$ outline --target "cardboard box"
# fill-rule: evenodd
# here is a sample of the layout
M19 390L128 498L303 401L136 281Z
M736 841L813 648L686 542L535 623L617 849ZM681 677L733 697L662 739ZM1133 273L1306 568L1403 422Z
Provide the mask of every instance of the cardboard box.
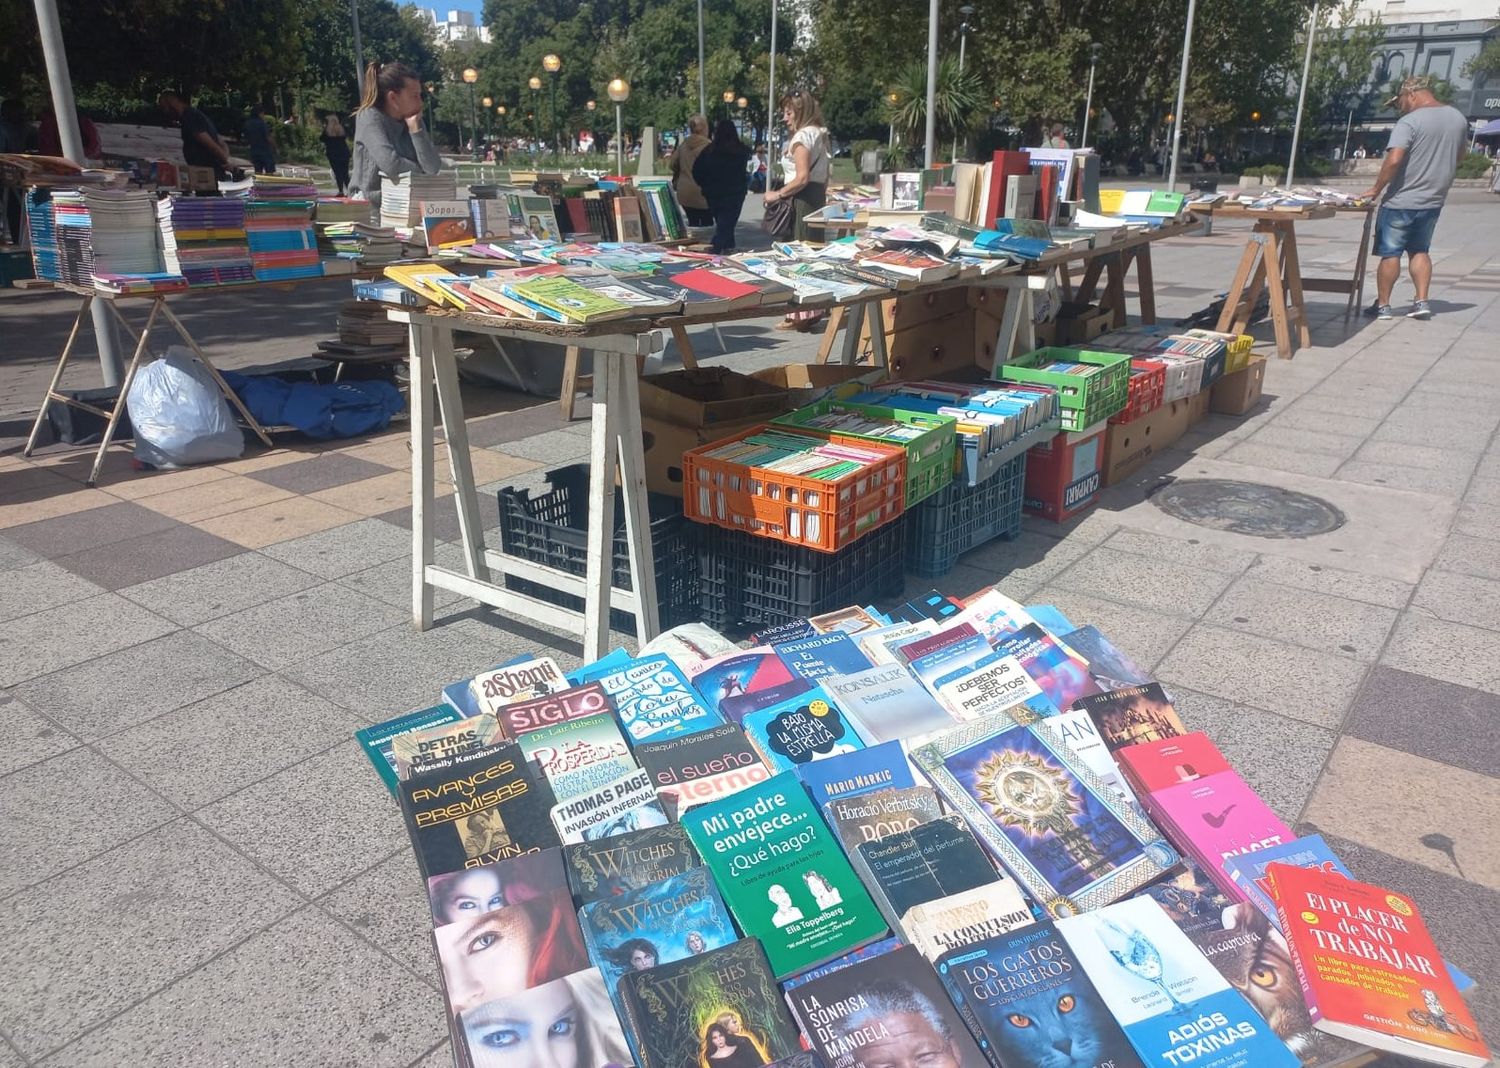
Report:
M729 437L762 423L762 418L708 427L684 427L642 414L642 437L647 486L649 491L681 499L683 495L683 479L682 456L686 452L720 439Z
M691 428L743 422L753 419L770 420L796 407L791 388L745 375L720 366L681 370L645 376L639 380L641 414L664 422Z
M1113 327L1113 313L1093 305L1068 302L1062 305L1056 323L1058 345L1083 345L1108 332Z
M944 318L966 308L966 291L958 288L922 293L916 293L887 300L880 301L881 318L887 332L909 328L929 321Z
M935 377L974 365L975 311L965 308L947 317L890 333L886 338L890 367L890 378L898 380L917 380Z
M1107 424L1102 422L1079 432L1062 432L1046 443L1032 447L1027 458L1023 506L1026 512L1059 522L1069 519L1095 504L1102 488L1102 471Z
M1252 355L1249 363L1244 369L1224 375L1211 389L1207 408L1214 413L1236 416L1244 415L1255 407L1262 396L1266 366L1265 357Z
M1128 423L1110 425L1106 437L1103 465L1103 486L1113 486L1128 478L1163 450L1176 443L1193 423L1194 406L1192 398L1166 402L1159 408Z
M1195 424L1205 418L1209 411L1211 395L1209 390L1205 389L1187 399L1189 407L1189 424Z
M880 369L867 365L847 365L836 363L823 364L786 364L753 372L750 377L781 389L792 391L821 390L873 374L880 378ZM790 407L799 407L804 401L794 396L795 403Z
M1002 322L1001 317L977 309L974 313L974 364L988 373L993 369L995 358L995 350Z

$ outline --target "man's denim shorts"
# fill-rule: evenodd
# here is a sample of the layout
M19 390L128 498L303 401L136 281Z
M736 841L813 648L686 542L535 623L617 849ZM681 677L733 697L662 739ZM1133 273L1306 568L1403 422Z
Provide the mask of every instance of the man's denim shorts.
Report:
M1431 240L1441 209L1406 209L1381 207L1377 217L1375 251L1382 258L1399 257L1403 252L1409 254L1429 252Z

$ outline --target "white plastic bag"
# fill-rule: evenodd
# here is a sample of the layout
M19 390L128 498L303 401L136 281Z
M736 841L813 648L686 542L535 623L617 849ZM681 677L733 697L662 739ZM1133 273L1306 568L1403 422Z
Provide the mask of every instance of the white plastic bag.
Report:
M136 458L157 468L233 459L243 455L244 437L231 409L212 375L190 350L182 346L171 346L164 356L138 371L126 399L134 434Z

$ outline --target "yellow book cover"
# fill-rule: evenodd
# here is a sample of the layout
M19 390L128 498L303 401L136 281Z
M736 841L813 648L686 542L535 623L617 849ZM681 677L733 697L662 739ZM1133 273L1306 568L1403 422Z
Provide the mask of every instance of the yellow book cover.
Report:
M1099 205L1100 213L1108 215L1117 214L1121 211L1126 192L1124 189L1099 189L1099 195L1100 201Z
M403 265L397 264L384 267L384 274L393 281L427 298L437 304L463 308L463 303L441 287L427 282L429 277L457 278L451 272L443 268L426 264L418 265Z

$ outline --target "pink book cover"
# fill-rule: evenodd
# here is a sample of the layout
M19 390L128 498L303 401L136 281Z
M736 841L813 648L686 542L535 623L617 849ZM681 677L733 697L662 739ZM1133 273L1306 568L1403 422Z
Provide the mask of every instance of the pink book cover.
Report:
M1292 841L1296 836L1234 771L1228 770L1207 778L1166 787L1152 793L1151 803L1182 838L1177 844L1196 856L1217 886L1236 901L1249 900L1225 869L1224 862L1227 858Z
M1117 751L1114 757L1139 795L1146 795L1176 784L1193 781L1233 769L1205 733L1193 732L1188 734L1128 746Z

